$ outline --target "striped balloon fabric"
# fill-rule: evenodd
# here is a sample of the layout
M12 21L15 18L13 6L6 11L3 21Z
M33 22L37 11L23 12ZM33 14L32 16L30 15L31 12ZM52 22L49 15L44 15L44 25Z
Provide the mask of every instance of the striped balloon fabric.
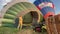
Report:
M53 16L55 13L54 9L54 5L52 1L50 0L36 0L34 3L37 7L40 11L41 10L42 13L45 19L51 15Z

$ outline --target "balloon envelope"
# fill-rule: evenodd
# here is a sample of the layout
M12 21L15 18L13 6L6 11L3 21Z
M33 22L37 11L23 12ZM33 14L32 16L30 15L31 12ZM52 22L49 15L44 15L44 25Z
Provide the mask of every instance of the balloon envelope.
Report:
M45 18L49 17L51 14L53 16L55 13L54 9L54 5L52 1L50 0L36 0L34 3L37 7L42 13L44 17Z

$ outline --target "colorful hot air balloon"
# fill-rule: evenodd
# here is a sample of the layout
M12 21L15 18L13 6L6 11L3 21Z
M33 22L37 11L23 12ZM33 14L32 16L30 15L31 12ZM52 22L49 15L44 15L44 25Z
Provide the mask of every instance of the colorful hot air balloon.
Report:
M52 1L50 0L36 0L34 3L37 7L40 11L41 9L42 15L43 13L44 19L45 19L50 16L53 16L55 13L54 9L54 5Z

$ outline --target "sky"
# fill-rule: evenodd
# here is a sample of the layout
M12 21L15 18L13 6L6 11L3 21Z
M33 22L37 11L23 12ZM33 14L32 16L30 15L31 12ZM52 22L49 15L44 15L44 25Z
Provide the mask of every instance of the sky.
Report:
M59 14L60 12L60 0L52 0L55 6L55 14ZM29 0L29 2L33 3L35 0Z
M0 12L4 5L5 5L9 2L13 1L11 0L0 0Z
M56 14L60 13L60 0L52 0L55 6L55 12Z

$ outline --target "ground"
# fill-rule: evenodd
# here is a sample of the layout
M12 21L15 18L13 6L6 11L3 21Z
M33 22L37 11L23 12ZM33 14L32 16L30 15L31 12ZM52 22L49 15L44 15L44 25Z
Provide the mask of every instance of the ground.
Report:
M46 31L45 33L43 32L44 33L39 32L39 33L34 31L33 29L28 26L28 27L21 29L23 30L17 30L19 29L15 28L13 24L7 24L5 25L4 25L0 27L0 34L46 34Z
M0 34L47 34L45 33L40 33L36 32L29 28L21 29L23 30L18 30L17 28L11 27L0 27Z

